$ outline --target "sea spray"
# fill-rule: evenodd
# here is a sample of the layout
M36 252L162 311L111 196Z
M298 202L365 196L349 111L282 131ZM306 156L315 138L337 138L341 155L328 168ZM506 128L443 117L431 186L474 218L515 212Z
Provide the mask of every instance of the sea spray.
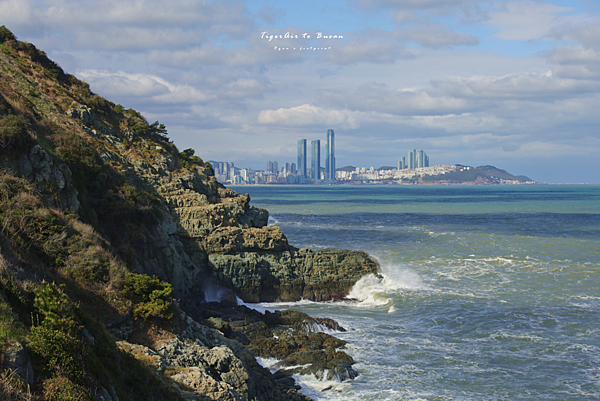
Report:
M390 267L384 267L386 273L382 273L378 275L370 274L363 277L354 285L349 294L348 298L356 300L363 306L378 306L387 305L392 301L390 295L402 290L430 290L429 286L423 283L419 276L415 273L407 269L399 269L395 271Z

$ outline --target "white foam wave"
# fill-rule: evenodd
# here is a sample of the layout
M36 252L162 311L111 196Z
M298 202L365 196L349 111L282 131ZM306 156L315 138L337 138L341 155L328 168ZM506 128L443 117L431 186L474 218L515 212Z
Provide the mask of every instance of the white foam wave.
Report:
M257 311L263 314L267 311L273 312L277 309L270 304L250 303L246 303L243 301L238 297L236 297L237 305L245 306L249 308Z
M321 393L331 391L336 392L340 392L351 386L351 381L340 382L336 380L328 380L324 378L327 377L326 371L322 376L318 377L313 374L309 375L303 375L295 374L292 376L301 387L302 387L300 391L304 394L314 399L322 398L323 394Z
M266 358L256 357L256 362L257 360L258 364L265 368L270 370L272 373L278 370L277 369L276 367L281 361L275 358Z
M371 306L380 306L387 305L393 301L388 295L395 293L401 290L430 290L429 286L423 283L419 276L411 271L406 269L396 270L390 272L390 269L386 269L387 272L378 276L371 274L364 276L357 282L349 293L348 297L359 301L360 305ZM396 310L390 308L391 313Z

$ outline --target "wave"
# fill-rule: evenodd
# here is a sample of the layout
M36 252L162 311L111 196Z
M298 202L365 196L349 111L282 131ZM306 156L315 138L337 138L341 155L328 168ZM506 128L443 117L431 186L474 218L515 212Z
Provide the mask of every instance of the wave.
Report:
M327 379L327 371L322 374L317 376L313 374L305 375L295 374L292 376L301 387L300 392L314 399L318 399L322 398L324 392L340 392L351 387L351 381L346 381L342 382L335 380Z
M379 275L370 274L363 277L354 285L347 297L358 301L359 305L364 306L383 306L392 303L393 301L390 295L395 294L402 290L430 290L431 288L423 282L417 274L407 269L397 269L392 271L388 268L386 273L382 273ZM392 306L387 312L392 313L396 310Z

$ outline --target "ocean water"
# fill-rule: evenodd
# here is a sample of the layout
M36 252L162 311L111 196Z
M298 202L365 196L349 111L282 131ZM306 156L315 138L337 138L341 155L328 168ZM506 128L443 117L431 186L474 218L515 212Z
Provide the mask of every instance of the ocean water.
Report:
M254 186L234 187L240 193L250 193L253 205L270 210L270 223L279 225L292 245L317 249L331 247L364 250L377 258L382 268L383 280L368 275L354 287L351 295L356 301L324 303L300 302L262 306L299 309L315 316L332 317L349 331L333 334L348 342L347 351L355 360L360 375L356 380L342 383L317 381L314 377L298 377L304 392L317 400L600 400L600 186L568 185L508 186Z

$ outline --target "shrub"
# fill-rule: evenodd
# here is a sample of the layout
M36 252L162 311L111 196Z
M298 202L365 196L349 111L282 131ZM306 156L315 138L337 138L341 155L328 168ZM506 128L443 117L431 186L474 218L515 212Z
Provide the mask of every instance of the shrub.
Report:
M7 149L22 151L27 149L33 145L34 141L27 131L27 126L21 118L15 115L7 115L0 120L0 150Z
M121 291L121 295L134 303L134 317L137 318L141 317L145 319L151 316L168 319L172 318L173 314L170 310L172 305L172 288L171 284L159 280L156 276L152 277L142 274L130 273L126 278Z
M73 317L73 309L71 304L66 295L59 286L54 283L50 284L42 280L40 287L34 291L35 296L34 303L34 307L42 317L41 325L45 328L67 332L75 332L76 324Z
M85 377L84 366L84 361L88 350L80 337L71 331L56 330L46 326L36 326L31 328L29 348L40 364L49 372L55 372L66 377L70 380L79 383L83 383Z
M62 376L58 376L44 381L43 385L44 399L47 401L95 401L95 399L84 387L73 382L67 378Z
M1 27L0 25L0 43L3 43L9 41L16 41L16 37L14 35L9 29L4 26L6 25L2 25Z

